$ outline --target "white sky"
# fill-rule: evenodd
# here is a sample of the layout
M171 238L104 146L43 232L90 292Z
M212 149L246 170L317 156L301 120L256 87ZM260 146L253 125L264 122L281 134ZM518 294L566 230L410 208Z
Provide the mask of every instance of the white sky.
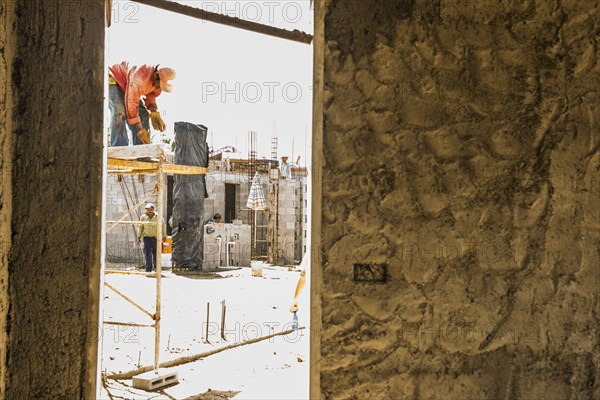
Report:
M209 128L208 143L216 149L229 145L237 147L245 157L248 150L248 130L257 131L257 150L259 158L271 156L271 137L275 127L279 139L278 156L287 155L294 159L299 155L303 156L300 164L308 163L310 157L312 97L312 46L263 35L168 12L129 1L113 1L112 25L107 34L108 51L107 58L108 66L126 60L132 65L159 64L175 68L177 74L172 93L163 93L157 99L158 107L167 125L167 134L172 134L174 121L185 121L203 124ZM190 6L292 30L296 29L313 34L313 11L308 0L292 1L214 1L186 0L179 2Z

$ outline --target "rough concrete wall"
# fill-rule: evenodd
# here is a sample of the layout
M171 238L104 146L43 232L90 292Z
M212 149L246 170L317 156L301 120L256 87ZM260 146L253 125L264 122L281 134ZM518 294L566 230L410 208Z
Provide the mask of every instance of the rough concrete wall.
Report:
M505 399L600 399L599 221L600 115L599 5L597 1L428 1L331 0L326 3L325 34L322 229L323 284L322 293L321 391L324 398ZM386 284L353 283L353 264L387 264L388 279Z
M14 4L3 1L0 5L0 398L4 398L6 387L7 319L9 306L8 297L8 264L11 234L12 188L12 140L9 134L12 130L12 119L8 117L12 111L12 99L9 81L13 49L14 45L13 38L13 26Z
M96 365L100 264L100 246L102 171L104 62L104 1L88 0L61 2L17 0L15 13L16 45L11 79L14 107L12 118L13 161L12 242L8 272L9 312L7 328L8 346L6 381L6 399L93 398Z

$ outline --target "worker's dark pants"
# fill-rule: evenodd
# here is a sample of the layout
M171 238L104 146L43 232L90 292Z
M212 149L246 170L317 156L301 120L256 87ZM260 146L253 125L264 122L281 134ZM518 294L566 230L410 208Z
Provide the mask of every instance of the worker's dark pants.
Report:
M143 144L137 136L138 128L134 125L127 124L127 119L125 105L125 99L124 92L115 84L109 84L109 99L108 104L111 115L110 126L110 138L111 146L128 146L129 143L126 126L128 126L132 134L132 139L133 145L138 145ZM138 110L142 127L150 132L149 112L140 99Z
M157 246L157 239L154 237L143 237L144 253L145 258L146 272L152 272L152 270L156 268Z

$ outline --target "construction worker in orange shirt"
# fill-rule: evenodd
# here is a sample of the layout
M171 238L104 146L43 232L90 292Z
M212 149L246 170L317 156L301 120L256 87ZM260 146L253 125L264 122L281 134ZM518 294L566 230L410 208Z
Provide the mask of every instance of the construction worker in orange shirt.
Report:
M166 126L160 115L155 99L163 92L171 92L172 88L171 81L175 79L176 73L172 68L146 65L130 67L128 63L124 61L109 68L109 108L111 113L110 130L110 146L127 146L129 143L127 134L126 125L131 129L133 145L150 143L149 125L151 120L153 128L161 132L165 130Z

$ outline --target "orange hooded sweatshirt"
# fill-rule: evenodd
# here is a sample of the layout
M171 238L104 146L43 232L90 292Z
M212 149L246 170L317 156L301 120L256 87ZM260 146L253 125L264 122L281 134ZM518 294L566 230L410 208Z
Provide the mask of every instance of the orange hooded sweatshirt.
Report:
M129 67L128 62L124 61L122 63L116 64L109 68L109 75L115 80L118 85L125 93L125 105L127 116L127 123L134 125L141 122L138 109L140 98L145 97L144 102L147 109L152 112L158 109L155 99L161 94L161 89L154 88L153 81L153 76L156 70L156 66L150 66L146 65Z

